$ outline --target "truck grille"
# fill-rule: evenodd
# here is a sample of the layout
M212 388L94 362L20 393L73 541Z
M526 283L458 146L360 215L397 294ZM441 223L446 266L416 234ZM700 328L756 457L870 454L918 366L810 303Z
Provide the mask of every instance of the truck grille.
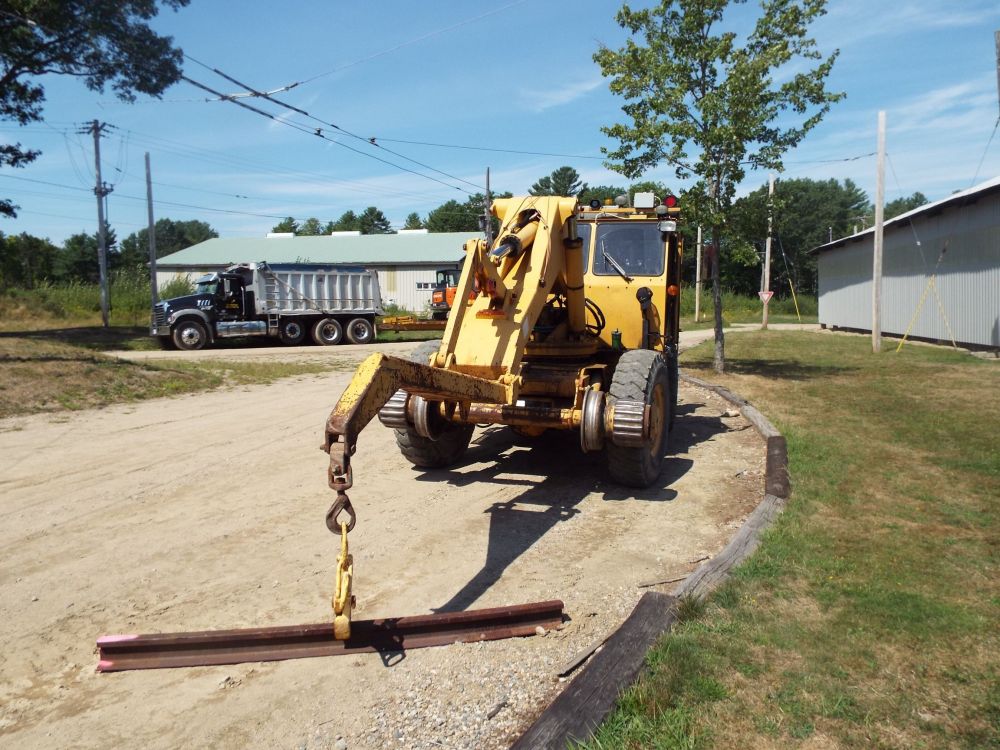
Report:
M154 308L153 313L153 325L157 327L166 325L166 306L162 303L157 303Z

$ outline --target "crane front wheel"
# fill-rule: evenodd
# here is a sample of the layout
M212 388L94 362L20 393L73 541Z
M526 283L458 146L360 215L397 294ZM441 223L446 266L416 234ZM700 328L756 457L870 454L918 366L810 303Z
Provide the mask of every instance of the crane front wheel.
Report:
M606 441L605 450L609 472L614 480L624 485L643 488L651 486L658 478L662 469L669 436L673 398L669 364L662 354L649 350L630 350L621 356L615 370L609 392L614 399L645 404L649 411L648 435L642 445L626 446L614 444L614 437Z

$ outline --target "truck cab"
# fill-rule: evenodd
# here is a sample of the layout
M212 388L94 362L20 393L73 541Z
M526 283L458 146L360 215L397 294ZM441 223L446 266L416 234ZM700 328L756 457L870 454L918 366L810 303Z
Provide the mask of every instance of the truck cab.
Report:
M437 320L445 320L454 303L456 290L460 277L461 269L442 269L436 271L436 283L432 293L430 308L433 318Z

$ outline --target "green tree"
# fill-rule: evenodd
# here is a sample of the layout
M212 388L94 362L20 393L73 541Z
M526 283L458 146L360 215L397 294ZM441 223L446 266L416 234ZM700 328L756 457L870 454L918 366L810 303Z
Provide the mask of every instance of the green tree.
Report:
M454 200L450 200L430 212L425 223L426 228L431 232L474 232L483 230L481 220L484 215L486 198L483 193L472 194L463 204ZM494 199L512 197L510 192L492 193ZM498 230L499 224L494 216L492 220L494 232Z
M48 240L21 233L20 235L5 237L0 233L0 289L15 287L32 289L40 282L54 278L55 264L59 249Z
M621 186L612 186L600 185L598 186L586 186L578 195L578 199L582 205L589 205L591 200L598 200L603 205L608 198L613 202L615 198L627 192L626 188Z
M55 274L58 279L64 281L79 281L87 283L99 283L98 234L79 233L67 238L57 257L55 265ZM118 254L114 230L108 227L105 234L108 270L114 270L118 265Z
M296 233L301 236L317 236L325 233L323 226L317 218L311 217L302 222L299 226Z
M405 219L404 229L408 230L424 228L424 224L417 212L411 212Z
M545 195L562 196L575 196L587 190L587 185L581 181L576 170L569 166L563 166L553 171L550 175L542 177L530 187L529 194L537 196Z
M199 220L179 221L164 218L156 221L154 228L157 258L161 258L212 238L219 237L218 233L207 223ZM124 268L149 267L149 250L148 229L142 229L127 236L121 243L120 265Z
M332 225L331 231L359 231L361 228L359 222L359 217L353 211L349 210L341 215Z
M45 99L42 77L50 74L76 76L91 90L101 92L109 85L120 100L131 102L135 100L137 92L157 97L181 76L182 51L173 46L171 37L157 35L147 23L158 14L158 5L162 4L175 10L188 4L188 0L5 0L0 7L0 120L10 120L22 125L42 120L42 106ZM0 166L22 167L36 158L40 151L22 148L20 143L0 144ZM9 200L0 198L0 215L16 216L16 206Z
M799 179L776 179L772 204L773 208L772 289L780 291L790 278L798 294L813 294L817 292L816 257L811 251L833 238L840 238L853 232L852 226L870 209L866 193L848 178L841 183L834 179L824 180ZM757 246L758 253L762 254L767 231L768 186L763 186L735 202L730 221L730 236ZM760 272L741 275L738 268L734 268L724 252L721 262L722 277L727 286L743 293L756 293L759 289Z
M620 50L601 48L594 56L615 93L627 100L622 109L629 121L601 129L621 144L607 153L609 167L633 179L665 161L674 167L678 179L693 178L695 182L682 197L688 219L708 227L714 248L712 274L715 315L715 370L724 371L721 291L718 259L728 214L747 168L781 170L783 153L798 144L843 94L827 92L825 83L838 53L823 58L807 33L810 23L825 12L825 0L764 0L753 27L743 36L731 30L735 22L726 12L734 3L729 0L660 0L653 7L637 11L624 4L615 19L632 36Z
M298 223L294 218L289 216L284 219L273 227L272 228L271 232L276 233L296 233L298 230Z
M929 202L925 195L918 191L909 196L896 199L885 204L884 211L884 221L891 219L927 204ZM874 224L874 218L870 223Z
M358 222L359 228L362 234L389 234L393 233L390 221L381 210L373 206L369 206L358 218Z

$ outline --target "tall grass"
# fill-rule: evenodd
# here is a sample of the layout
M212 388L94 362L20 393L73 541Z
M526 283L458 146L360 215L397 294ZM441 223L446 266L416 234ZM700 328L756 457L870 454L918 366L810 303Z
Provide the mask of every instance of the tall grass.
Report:
M5 327L57 323L68 326L92 325L99 321L101 312L100 289L99 284L76 281L56 283L47 280L32 289L9 289L0 300L0 313ZM151 289L148 273L141 269L125 269L111 273L109 280L110 324L117 326L138 326L148 324L151 304ZM159 298L164 299L193 293L193 285L188 277L176 277L159 289Z
M722 309L724 323L742 322L761 317L762 304L759 298L740 295L728 290L722 290ZM795 316L796 310L792 296L780 298L772 298L769 305L769 314ZM799 295L797 299L800 314L804 321L815 320L818 314L818 302L815 297ZM693 286L687 286L682 289L681 300L681 316L690 317L694 315L695 301L695 290ZM710 320L715 313L710 284L705 284L701 294L700 307L702 318Z

